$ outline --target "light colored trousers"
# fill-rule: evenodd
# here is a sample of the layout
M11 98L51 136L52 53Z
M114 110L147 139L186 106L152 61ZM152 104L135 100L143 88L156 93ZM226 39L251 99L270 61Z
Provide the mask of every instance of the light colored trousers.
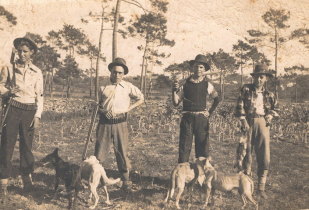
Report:
M100 162L103 162L107 157L109 153L111 147L113 144L114 151L116 158L119 173L120 173L124 181L129 180L129 170L131 167L130 162L128 156L128 133L127 122L121 122L123 123L111 124L103 124L99 123L97 129L97 134L96 132L97 138L95 148L95 155Z
M269 127L270 126L266 127L266 122L263 116L258 118L254 118L248 119L248 122L250 126L249 135L249 139L251 139L251 145L249 144L247 148L247 154L245 158L245 167L249 172L251 171L252 157L252 148L254 148L256 156L257 162L257 173L258 177L264 176L265 170L269 170L270 160L270 132Z

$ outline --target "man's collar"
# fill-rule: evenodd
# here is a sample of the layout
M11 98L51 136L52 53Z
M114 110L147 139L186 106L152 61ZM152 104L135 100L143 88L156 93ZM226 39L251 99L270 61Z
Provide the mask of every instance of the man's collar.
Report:
M17 67L29 68L31 70L35 72L37 72L36 67L32 62L30 62L26 64L25 65L17 63L16 62Z
M110 81L108 82L112 85L116 85L115 86L119 85L124 88L125 86L124 85L124 81L122 80L121 82L117 83L113 83Z

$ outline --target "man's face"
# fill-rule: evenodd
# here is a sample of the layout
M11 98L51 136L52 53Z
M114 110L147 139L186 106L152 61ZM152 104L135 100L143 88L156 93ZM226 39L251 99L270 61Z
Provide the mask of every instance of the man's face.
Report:
M256 87L259 88L263 86L265 85L263 84L265 84L267 80L267 76L262 74L263 75L257 75L253 76L253 82Z
M21 45L17 47L18 55L21 62L22 63L24 64L30 62L31 60L31 56L33 55L34 51L29 48L29 47L25 45Z
M199 63L194 63L193 65L193 69L195 76L203 76L203 75L205 72L205 66L203 64Z
M122 66L114 66L112 69L110 77L111 82L114 83L118 84L119 83L122 81L124 74L124 70Z

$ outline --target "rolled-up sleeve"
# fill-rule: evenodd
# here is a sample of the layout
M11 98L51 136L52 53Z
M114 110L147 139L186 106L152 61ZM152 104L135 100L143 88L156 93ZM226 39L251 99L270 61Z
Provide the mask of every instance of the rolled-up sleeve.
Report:
M130 97L137 100L144 100L144 96L143 93L138 89L140 88L138 88L132 84L130 86Z
M2 67L1 69L0 76L0 95L3 95L8 92L8 89L4 86L6 86L7 78L8 78L8 74L9 70L8 67L4 66L6 67Z
M43 93L43 76L41 71L38 71L37 74L37 78L35 86L36 102L37 106L37 110L35 114L35 117L41 118L41 115L43 111L43 100L44 102Z

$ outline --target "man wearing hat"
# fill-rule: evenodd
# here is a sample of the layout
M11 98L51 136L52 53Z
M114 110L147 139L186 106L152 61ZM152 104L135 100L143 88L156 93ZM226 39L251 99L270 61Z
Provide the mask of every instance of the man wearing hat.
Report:
M261 64L256 65L253 73L251 73L253 80L253 84L246 84L242 87L240 95L238 99L235 116L240 118L241 124L243 130L249 132L249 143L254 149L256 154L257 164L258 186L258 192L261 198L267 198L265 191L265 186L269 168L270 158L270 130L269 126L273 117L278 116L277 111L277 101L273 93L265 89L265 86L267 79L274 76L268 71L268 66ZM246 174L251 174L251 164L252 160L251 153L251 146L248 146L244 165Z
M124 59L120 58L115 58L115 60L107 66L110 72L110 82L105 86L100 87L99 99L100 109L100 114L99 123L97 129L97 138L95 148L95 155L100 162L104 161L108 155L111 146L113 145L119 172L123 181L122 189L127 190L131 187L131 183L129 177L130 162L128 158L128 139L127 118L128 112L140 105L144 102L144 97L140 90L132 84L123 80L124 75L128 74L128 68ZM130 103L133 98L134 102Z
M180 87L178 82L174 83L172 93L172 98L174 106L178 106L183 101L183 114L180 125L179 154L178 162L181 163L189 161L193 138L194 135L195 139L195 152L196 158L201 157L209 157L209 118L218 105L220 100L217 92L212 84L208 82L205 74L210 68L207 62L206 56L200 54L195 57L195 59L189 62L194 74L187 79L182 87ZM206 106L211 97L213 99L211 108Z
M8 178L11 176L12 165L11 161L18 134L19 134L20 166L20 171L23 183L24 190L30 190L32 186L31 174L34 168L34 157L32 153L32 145L34 133L34 129L38 128L43 108L43 78L41 70L32 63L31 58L37 51L37 46L33 41L24 37L15 39L13 43L15 48L13 50L11 59L12 67L6 67L1 69L0 84L0 94L2 97L2 101L6 101L5 104L4 114L2 117L2 128L0 152L0 177L1 195L2 201L4 201L7 193ZM14 55L17 50L17 56Z

